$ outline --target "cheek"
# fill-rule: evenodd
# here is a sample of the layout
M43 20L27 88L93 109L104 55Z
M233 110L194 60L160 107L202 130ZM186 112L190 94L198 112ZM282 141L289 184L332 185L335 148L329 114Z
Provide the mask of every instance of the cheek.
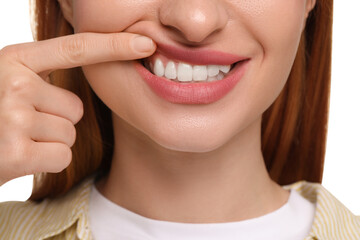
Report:
M275 99L279 94L286 82L291 70L295 58L302 33L305 13L305 0L265 0L261 1L249 0L244 0L244 6L242 9L242 16L244 16L246 27L251 32L252 36L259 44L258 50L263 52L258 52L257 57L256 65L255 69L261 69L254 74L256 81L250 82L248 88L255 91L251 91L254 95L249 97L253 99L258 98L259 94L264 97L260 100L263 107L267 108ZM264 104L265 100L268 103Z
M273 1L267 9L262 11L262 14L253 17L254 30L254 35L262 43L265 53L269 54L276 53L281 55L281 53L286 54L293 55L296 50L303 27L303 21L305 14L305 5L304 1L292 0L271 0Z
M260 1L246 0L244 2L253 1L252 8L248 7L244 9L244 15L247 19L248 28L251 29L253 36L260 44L264 53L264 58L271 56L279 56L279 58L294 58L296 53L303 27L305 12L305 0L266 0ZM261 7L257 3L261 2Z
M145 1L141 0L75 0L73 4L74 8L74 26L75 32L102 32L106 33L115 32L120 32L124 30L143 16L147 12L143 9L149 9L149 5L153 5L151 0Z
M144 105L136 99L142 99L141 97L144 93L144 87L136 80L137 74L129 62L113 62L109 63L104 63L81 67L91 87L101 100L112 110L128 120L130 113L127 108L142 109Z
M238 15L241 17L246 29L248 29L254 40L258 42L263 52L265 59L269 56L278 56L279 59L284 57L291 58L295 55L303 27L305 12L305 0L245 0L240 3Z

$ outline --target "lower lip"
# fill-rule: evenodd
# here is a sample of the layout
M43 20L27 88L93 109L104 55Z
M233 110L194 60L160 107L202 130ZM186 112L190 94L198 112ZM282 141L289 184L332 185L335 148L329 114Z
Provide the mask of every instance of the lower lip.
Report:
M212 82L198 83L181 83L169 80L163 77L159 77L153 74L138 61L134 61L136 70L137 70L144 80L155 93L160 97L172 103L185 104L207 104L215 102L226 96L237 84L243 76L247 68L250 59L237 63L233 69L228 73L224 79Z

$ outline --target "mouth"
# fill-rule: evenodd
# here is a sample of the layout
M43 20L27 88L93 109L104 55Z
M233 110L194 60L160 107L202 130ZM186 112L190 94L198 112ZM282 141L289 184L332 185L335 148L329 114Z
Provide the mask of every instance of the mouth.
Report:
M218 101L230 93L245 74L251 60L250 58L213 50L192 50L166 45L159 43L157 50L152 56L144 59L134 61L135 68L144 81L156 95L171 103L182 104L209 104Z
M202 65L192 64L167 58L160 54L156 54L148 58L142 59L141 58L140 62L148 71L155 75L159 77L163 77L171 81L172 81L184 84L191 83L203 83L210 82L219 81L225 78L234 68L237 64L242 62L246 60L236 62L232 64L226 65L210 64L206 65Z

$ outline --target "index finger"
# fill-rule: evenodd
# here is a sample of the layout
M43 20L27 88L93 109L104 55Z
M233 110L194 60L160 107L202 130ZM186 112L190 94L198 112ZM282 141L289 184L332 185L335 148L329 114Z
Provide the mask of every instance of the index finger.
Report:
M154 42L150 38L136 34L121 32L123 33L110 33L106 34L100 33L82 33L31 43L15 45L16 51L16 57L19 62L33 71L39 73L50 70L71 68L81 66L104 62L122 60L131 60L143 58L149 56L154 52L156 47Z

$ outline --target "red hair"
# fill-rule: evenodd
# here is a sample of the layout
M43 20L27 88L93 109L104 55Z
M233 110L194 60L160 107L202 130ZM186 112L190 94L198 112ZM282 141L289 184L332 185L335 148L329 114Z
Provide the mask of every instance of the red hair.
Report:
M321 182L322 178L326 141L329 103L331 60L333 0L317 0L317 4L308 17L305 29L302 35L296 58L286 85L279 96L269 109L263 114L262 125L262 148L266 166L272 179L281 185L288 184L300 180L305 180L313 182ZM73 153L73 159L70 165L63 171L59 173L43 173L35 174L31 200L40 200L46 197L52 198L65 193L78 183L91 174L98 172L98 177L105 175L110 170L114 142L111 115L111 111L93 92L80 68L54 71L50 76L51 84L70 90L79 96L84 104L84 115L81 121L76 125L77 139L72 149ZM64 18L58 2L53 0L33 0L34 36L37 41L73 34L73 29Z

